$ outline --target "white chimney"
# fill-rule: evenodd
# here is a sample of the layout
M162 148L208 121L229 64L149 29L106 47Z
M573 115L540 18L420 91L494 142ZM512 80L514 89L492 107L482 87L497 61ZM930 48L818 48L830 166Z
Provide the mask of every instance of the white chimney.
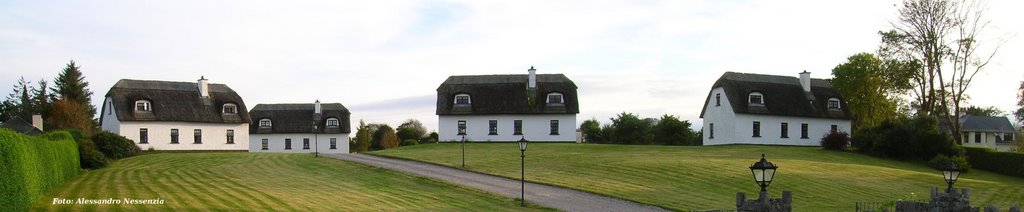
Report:
M805 92L810 92L811 90L810 76L810 72L807 72L806 70L800 73L800 83L802 87Z
M209 92L207 80L204 76L200 76L202 77L198 80L198 89L201 96L202 97L209 97Z
M314 106L314 113L316 114L320 114L321 112L321 108L320 101L318 100L316 100Z
M528 79L528 88L530 89L534 89L537 87L536 80L536 70L532 65L531 68L527 71L529 72Z
M40 130L41 132L43 129L43 120L41 115L32 115L32 126Z

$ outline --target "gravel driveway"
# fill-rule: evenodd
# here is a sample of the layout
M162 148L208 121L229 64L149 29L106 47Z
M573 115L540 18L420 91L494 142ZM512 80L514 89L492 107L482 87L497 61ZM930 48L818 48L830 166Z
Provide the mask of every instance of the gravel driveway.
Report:
M521 194L521 181L482 174L421 162L388 158L354 153L352 154L320 154L328 157L357 162L369 165L432 178L458 185L470 187L506 197L519 198ZM661 208L580 191L526 182L525 188L525 197L527 201L535 204L565 211L668 211Z

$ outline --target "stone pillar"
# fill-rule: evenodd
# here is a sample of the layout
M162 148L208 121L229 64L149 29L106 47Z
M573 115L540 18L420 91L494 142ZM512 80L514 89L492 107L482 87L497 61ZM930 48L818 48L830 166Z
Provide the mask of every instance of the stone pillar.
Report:
M742 192L737 193L737 211L742 212L787 212L792 211L792 192L784 190L782 199L772 199L767 192L760 192L758 199L752 200L746 200L746 194Z

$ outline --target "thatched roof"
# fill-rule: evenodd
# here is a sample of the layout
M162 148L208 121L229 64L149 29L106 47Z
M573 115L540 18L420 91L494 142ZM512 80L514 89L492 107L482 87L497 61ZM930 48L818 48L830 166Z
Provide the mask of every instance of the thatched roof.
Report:
M4 128L9 129L16 132L27 135L37 135L42 134L41 130L35 127L30 123L19 117L16 116L0 124L0 128Z
M1007 117L991 117L985 116L963 115L959 120L961 123L961 131L978 132L988 132L1011 133L1015 131L1012 125Z
M563 74L536 74L537 86L536 91L531 92L527 90L528 75L524 74L515 75L485 75L451 76L437 88L436 115L476 114L578 114L579 110L576 85ZM469 94L471 98L471 106L455 108L454 99L456 94ZM555 104L549 105L545 104L547 94L555 92L563 93L564 104Z
M121 79L107 92L106 97L112 98L118 121L169 121L215 123L250 123L249 114L241 97L229 87L223 84L208 84L209 92L209 98L200 97L197 82L176 82L143 80ZM139 100L147 100L151 102L153 112L135 112L135 102ZM222 114L222 106L227 103L237 104L238 114ZM104 112L108 110L104 104Z
M314 120L314 104L308 103L303 104L257 104L250 112L253 121L250 125L250 133L255 134L286 133L312 133L313 129L312 124ZM329 134L350 133L350 111L340 103L321 103L321 116L319 119L319 129L323 130L317 133ZM326 120L329 118L335 118L339 119L339 128L326 128ZM271 129L259 128L259 120L264 119L271 119Z
M801 86L799 78L793 77L744 73L726 72L713 84L712 89L722 87L727 98L734 112L740 114L752 114L820 118L847 119L851 118L845 99L834 89L828 81L820 79L811 79L811 93L805 92ZM758 92L764 95L764 106L750 105L748 101L748 95L753 92ZM827 103L829 98L838 98L840 102L840 110L828 110ZM710 90L700 116L703 119L709 101L714 101Z

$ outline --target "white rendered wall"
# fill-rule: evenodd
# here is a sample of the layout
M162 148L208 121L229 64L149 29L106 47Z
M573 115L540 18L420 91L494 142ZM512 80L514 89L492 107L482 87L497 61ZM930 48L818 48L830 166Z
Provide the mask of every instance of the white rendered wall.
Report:
M711 93L704 116L703 133L704 145L739 144L760 144L814 146L820 146L820 139L831 130L831 125L837 125L838 131L850 133L851 125L850 120L815 118L759 115L745 114L735 114L722 88L714 88ZM760 121L760 137L753 137L753 121ZM784 122L788 124L788 138L781 138L781 125ZM808 124L808 138L801 138L801 127L804 123ZM715 106L715 94L721 94L721 106ZM714 122L714 138L710 137L710 126Z
M996 143L996 136L1003 137L1003 133L985 132L963 132L968 135L966 139L962 141L964 146L978 147L982 147L995 149L999 151L1009 151L1013 146L1009 143ZM981 134L980 140L975 140L975 134Z
M119 134L133 140L142 150L146 150L151 147L156 150L248 150L249 144L249 123L238 124L226 123L204 123L182 122L137 121L136 121L120 122ZM148 144L139 144L140 128L147 128L148 132ZM202 129L202 144L194 144L194 129ZM178 129L179 140L177 144L171 144L171 129ZM228 129L234 130L234 144L227 144L226 134Z
M440 115L438 128L439 132L439 141L443 142L450 141L461 141L462 136L457 135L459 120L465 120L467 131L466 139L474 142L497 141L507 142L520 140L523 136L530 141L563 142L575 142L576 138L576 114L532 114L530 115ZM559 135L550 135L550 120L559 120ZM489 135L489 120L497 120L498 124L497 135ZM513 135L514 127L514 120L522 120L522 128L523 135Z
M315 151L322 153L349 153L349 134L322 134L302 133L297 133L293 134L249 134L249 152L275 152L298 153L311 153ZM303 139L307 137L310 141L310 149L303 149ZM285 138L291 138L291 150L285 150ZM337 138L336 149L330 149L330 138ZM268 139L268 150L262 150L262 139Z
M107 97L103 104L107 107L102 107L103 111L101 111L101 123L102 121L101 129L115 134L120 134L120 122L117 117L114 106L113 106L111 98Z

